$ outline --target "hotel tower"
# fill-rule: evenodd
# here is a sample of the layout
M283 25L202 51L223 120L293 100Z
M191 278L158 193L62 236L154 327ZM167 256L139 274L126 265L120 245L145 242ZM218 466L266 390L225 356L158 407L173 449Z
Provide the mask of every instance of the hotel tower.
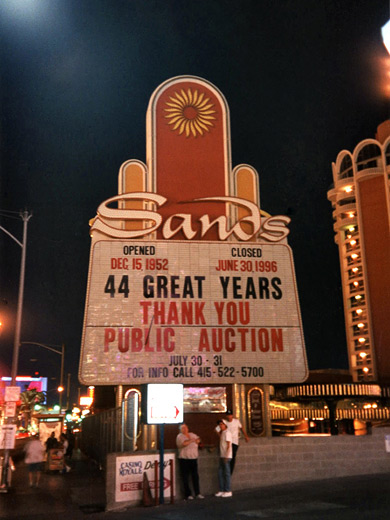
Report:
M346 333L350 370L354 381L374 381L380 383L390 383L390 119L378 126L376 139L367 139L359 143L353 152L342 150L332 165L334 185L328 192L328 198L332 203L334 223L335 241L339 249Z

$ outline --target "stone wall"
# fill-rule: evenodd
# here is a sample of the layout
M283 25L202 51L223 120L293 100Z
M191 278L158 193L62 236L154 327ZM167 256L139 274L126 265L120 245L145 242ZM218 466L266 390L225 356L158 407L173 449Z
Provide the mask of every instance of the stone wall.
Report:
M337 477L390 472L390 453L386 452L385 435L390 435L390 428L374 428L371 435L361 436L341 435L337 436L273 437L251 438L249 444L242 440L239 448L235 470L232 481L232 490L242 490L297 481L307 481ZM199 468L201 491L204 495L215 493L218 489L217 471L219 462L217 449L205 449L200 451ZM109 454L107 461L107 478L106 482L107 498L107 509L115 509L132 504L115 503L115 457L126 454ZM182 498L179 478L176 470L176 499Z
M390 472L390 454L385 451L385 435L390 435L390 428L378 428L373 430L372 435L358 436L345 435L318 437L311 436L299 437L289 437L251 438L249 443L241 441L232 482L232 490L241 490L288 482L323 479L337 477ZM208 492L217 491L217 453L202 453L199 460L199 470L203 491Z

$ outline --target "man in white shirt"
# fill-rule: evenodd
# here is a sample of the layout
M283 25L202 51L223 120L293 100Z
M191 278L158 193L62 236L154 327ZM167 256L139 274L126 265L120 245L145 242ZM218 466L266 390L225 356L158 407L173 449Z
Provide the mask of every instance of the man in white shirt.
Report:
M225 422L219 419L218 423L218 427L220 431L220 459L218 471L218 478L220 491L214 496L225 498L232 496L231 485L230 463L232 458L232 436L227 427Z
M226 420L222 421L226 424L228 430L231 434L232 438L232 456L230 466L230 473L232 476L234 468L236 457L239 445L239 435L241 431L244 436L246 442L249 442L249 438L242 425L239 419L233 417L233 413L232 410L227 410L226 415L227 415Z

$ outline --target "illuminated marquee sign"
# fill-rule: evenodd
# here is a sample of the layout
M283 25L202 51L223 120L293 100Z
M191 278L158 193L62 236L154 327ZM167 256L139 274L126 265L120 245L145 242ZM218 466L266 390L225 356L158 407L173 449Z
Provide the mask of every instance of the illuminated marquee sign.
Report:
M249 381L276 382L292 379L297 371L302 379L305 375L304 361L298 367L296 360L302 358L303 341L295 281L292 274L292 258L289 246L251 243L157 241L153 242L117 241L98 241L93 248L85 333L85 354L84 375L86 380L102 384L119 384L125 382L170 382L241 383Z
M217 384L238 383L290 383L304 381L307 375L307 365L292 254L287 242L289 217L281 215L273 216L260 208L258 174L251 166L243 165L231 169L229 113L225 98L213 85L199 78L184 76L169 80L160 86L152 96L147 113L147 164L132 159L122 165L119 176L119 194L101 203L91 224L92 242L80 365L80 381L87 385L107 385L157 383Z

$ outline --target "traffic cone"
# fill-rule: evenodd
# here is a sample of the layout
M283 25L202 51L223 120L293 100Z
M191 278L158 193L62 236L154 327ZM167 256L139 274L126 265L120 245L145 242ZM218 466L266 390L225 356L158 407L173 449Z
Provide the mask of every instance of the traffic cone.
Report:
M152 506L154 503L148 479L146 472L144 472L143 477L143 506L148 507L148 506Z

